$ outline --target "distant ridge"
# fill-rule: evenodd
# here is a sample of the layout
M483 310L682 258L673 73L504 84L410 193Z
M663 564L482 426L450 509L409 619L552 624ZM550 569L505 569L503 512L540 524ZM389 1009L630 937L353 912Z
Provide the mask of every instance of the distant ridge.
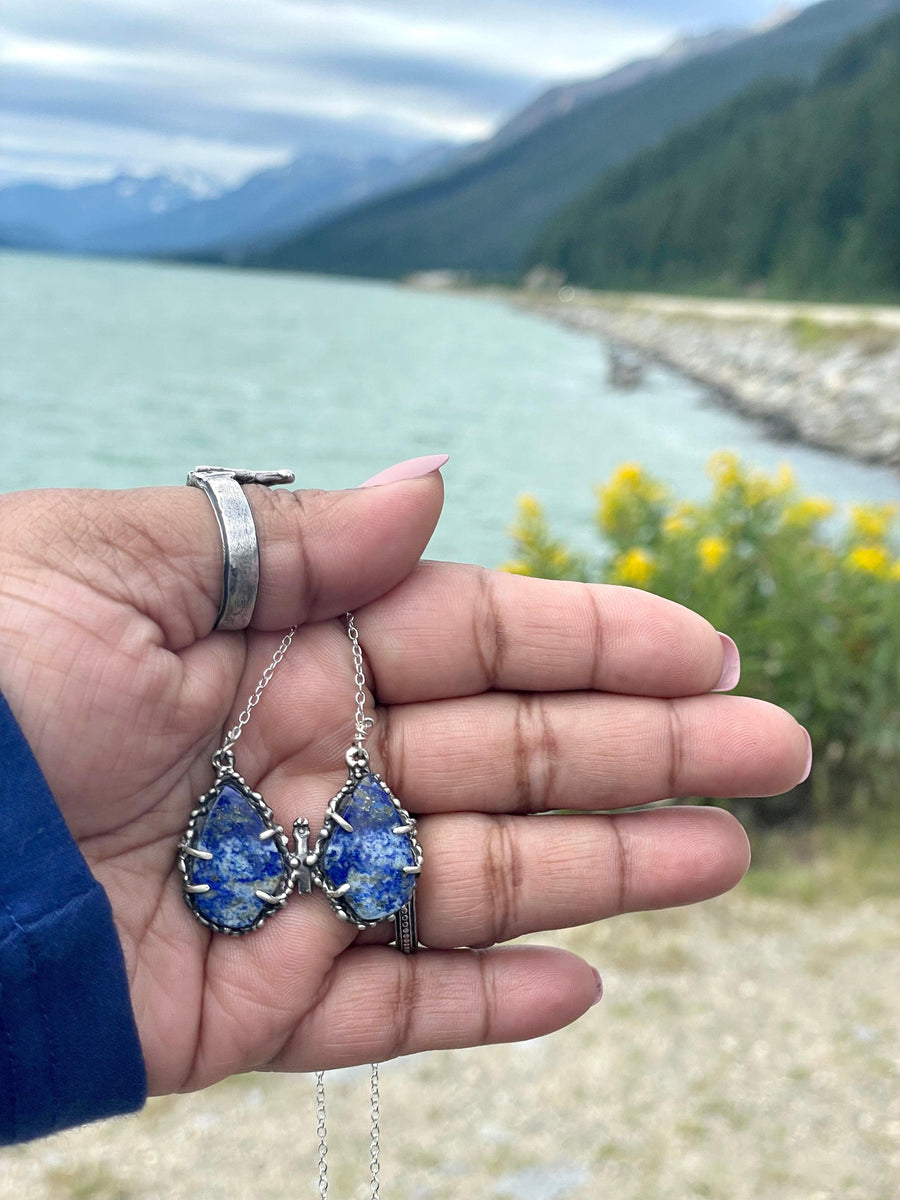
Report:
M535 132L551 121L568 115L576 109L597 98L616 92L672 70L688 61L726 48L753 34L749 29L734 28L717 30L704 35L679 39L659 55L631 61L599 77L551 87L509 120L488 140L470 146L461 153L454 166L482 159Z
M256 266L378 277L400 277L415 271L446 269L489 275L514 275L548 219L592 186L607 169L660 142L668 133L699 118L762 78L780 75L810 80L830 51L853 32L900 8L900 0L824 0L773 28L743 38L584 103L481 158L465 155L462 164L371 202L266 249L250 249L244 261Z
M605 289L633 291L643 289L731 292L749 287L760 294L827 299L894 299L900 296L900 14L847 40L830 56L814 83L763 81L693 125L671 135L661 145L610 171L597 187L551 221L528 261L561 270L569 282Z
M68 187L39 183L19 183L0 188L0 243L24 248L113 255L232 257L232 249L252 240L263 244L297 231L316 220L427 173L447 158L448 146L436 142L401 157L385 155L359 157L308 153L284 165L255 173L238 186L226 189L198 176L180 179L164 175L142 178L124 175L105 181Z
M66 187L34 182L14 183L0 189L0 241L7 245L68 251L82 249L90 237L100 228L162 218L186 207L209 190L209 181L198 176L179 179L166 175L143 177L119 175L109 180Z
M257 172L237 187L154 218L102 229L84 242L86 251L105 254L178 255L188 257L199 252L212 258L241 259L241 247L251 240L265 245L357 203L419 177L446 157L447 148L440 142L407 156L376 155L362 158L308 152L282 166Z

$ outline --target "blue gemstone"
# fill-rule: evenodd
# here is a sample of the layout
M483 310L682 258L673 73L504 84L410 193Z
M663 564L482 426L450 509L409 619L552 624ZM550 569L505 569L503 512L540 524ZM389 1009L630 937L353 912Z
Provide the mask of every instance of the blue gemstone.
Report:
M258 889L273 895L281 893L288 882L290 867L274 837L260 842L260 834L270 827L260 812L236 785L225 783L205 816L197 819L190 845L195 849L211 852L212 860L188 858L190 883L210 885L209 892L191 894L191 904L201 916L217 926L238 932L251 928L261 915L273 908L255 894Z
M403 867L416 865L416 856L409 835L394 834L391 829L404 822L386 788L372 773L364 776L338 806L338 812L352 827L352 833L335 826L324 850L322 868L327 884L335 889L349 883L349 891L340 899L360 921L379 921L392 916L411 899L417 876L403 873Z

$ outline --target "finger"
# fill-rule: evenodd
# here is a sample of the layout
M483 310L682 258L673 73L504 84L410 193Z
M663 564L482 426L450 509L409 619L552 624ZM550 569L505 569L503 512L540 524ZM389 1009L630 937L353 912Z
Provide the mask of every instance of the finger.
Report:
M36 538L48 559L72 578L146 613L161 629L166 646L180 650L211 630L222 595L222 547L218 525L208 498L197 488L179 487L116 492L76 491L22 493L12 498L18 520L8 522L21 543L22 557L33 559ZM379 486L332 492L271 490L258 484L244 488L259 535L260 587L252 624L255 628L272 630L327 617L359 606L389 590L407 575L420 557L439 517L443 494L441 476L435 471L422 477Z
M478 814L457 814L423 819L420 831L426 866L416 892L420 939L429 947L483 946L533 932L577 926L623 913L691 904L728 891L742 878L749 864L749 846L742 826L725 811L709 808L668 808L647 812L603 816L489 817Z
M322 619L356 607L387 591L406 576L420 557L439 517L443 493L441 477L436 471L425 477L376 487L339 492L275 491L260 487L246 487L258 533L260 553L260 588L251 626L260 629L278 629ZM196 496L194 521L202 522L206 533L193 535L204 546L201 560L193 562L195 594L203 597L202 617L195 621L195 630L204 633L211 628L221 596L221 548L215 519L206 497L195 489L185 489L182 504Z
M540 580L460 565L425 563L389 596L369 606L358 618L361 639L371 663L376 696L384 704L475 694L490 689L521 690L600 690L644 695L677 696L702 693L718 687L727 666L723 641L704 618L672 602L643 591L612 586Z
M632 806L687 795L722 797L777 795L800 783L808 770L809 740L806 731L784 709L752 698L711 695L666 700L580 693L565 696L492 693L486 696L381 709L377 728L378 768L410 810L421 813L462 810L541 812L556 809L601 809Z
M486 951L429 951L406 957L387 947L352 947L338 959L329 976L320 1003L302 1020L280 1054L270 1064L275 1069L304 1071L366 1063L432 1049L446 1049L539 1037L566 1025L582 1015L597 998L598 978L590 966L566 951L539 947L519 947Z

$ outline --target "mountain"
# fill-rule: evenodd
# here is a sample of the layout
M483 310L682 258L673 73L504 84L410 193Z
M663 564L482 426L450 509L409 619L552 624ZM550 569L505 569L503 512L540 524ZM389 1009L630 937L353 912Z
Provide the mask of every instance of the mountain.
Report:
M597 288L728 291L751 286L768 294L843 299L898 298L900 287L900 17L894 16L846 42L828 60L813 83L760 83L710 115L607 174L599 185L551 222L527 260L563 270L569 281Z
M157 256L180 254L232 259L241 257L240 247L248 241L261 245L302 228L320 217L421 176L445 160L448 150L443 143L435 143L404 157L343 158L327 154L305 154L284 166L257 172L238 187L222 191L200 177L187 180L158 176L146 180L123 175L106 182L66 188L34 183L14 184L0 190L0 244L86 253Z
M444 144L435 143L407 158L380 156L357 159L328 154L305 154L281 167L268 169L250 176L241 186L209 199L197 201L157 216L100 230L84 241L83 248L95 253L153 255L196 254L240 260L244 243L264 244L301 229L326 213L332 214L352 204L417 177L434 167L447 154Z
M29 247L71 250L82 248L87 240L99 230L128 222L160 217L182 209L210 191L211 183L200 175L178 178L162 175L144 178L121 175L107 181L71 187L61 187L38 183L12 184L0 189L0 240L9 245L25 245Z
M735 27L716 30L704 35L679 38L659 55L631 61L599 77L555 86L546 91L507 122L490 139L467 148L459 154L454 166L483 159L539 129L551 121L567 115L591 100L613 93L669 71L687 61L726 48L751 35L751 31Z
M251 253L248 261L258 266L394 278L419 270L450 269L489 274L515 274L546 221L593 185L607 169L654 145L678 127L691 123L764 77L783 75L809 80L831 50L851 33L900 8L900 0L824 0L777 26L737 40L593 98L509 142L501 138L494 152L447 168L414 185L383 196L272 247Z

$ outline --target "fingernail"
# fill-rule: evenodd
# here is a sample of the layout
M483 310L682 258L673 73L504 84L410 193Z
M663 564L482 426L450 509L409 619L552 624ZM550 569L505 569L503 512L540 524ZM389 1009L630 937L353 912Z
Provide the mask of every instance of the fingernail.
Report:
M811 738L809 733L804 727L803 731L806 737L808 749L805 769L801 779L797 782L802 783L808 779L811 772L813 757L813 752Z
M719 632L719 636L723 651L723 665L721 675L712 692L731 691L740 680L740 654L734 641L726 634Z
M394 465L378 473L358 486L362 488L392 483L422 477L435 472L445 465L449 458L447 454L425 456L411 459Z
M594 999L592 1002L592 1006L598 1004L601 1000L603 996L603 982L599 972L596 968L592 968L596 982L596 990Z

